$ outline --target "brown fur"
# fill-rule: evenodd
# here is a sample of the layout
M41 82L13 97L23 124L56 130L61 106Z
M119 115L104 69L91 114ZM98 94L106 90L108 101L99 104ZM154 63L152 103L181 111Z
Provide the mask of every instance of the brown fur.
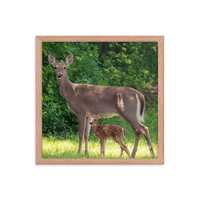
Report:
M107 138L110 138L117 142L120 146L121 148L121 150L120 159L124 151L126 151L126 152L130 158L130 154L127 148L128 147L124 145L122 141L122 138L125 137L126 130L122 127L118 125L99 125L98 122L99 118L104 114L102 113L97 116L91 115L91 113L87 113L87 114L90 118L90 124L92 125L92 129L94 132L95 136L99 138L101 142L101 146L100 157L101 159L102 153L104 158L105 158L105 145Z

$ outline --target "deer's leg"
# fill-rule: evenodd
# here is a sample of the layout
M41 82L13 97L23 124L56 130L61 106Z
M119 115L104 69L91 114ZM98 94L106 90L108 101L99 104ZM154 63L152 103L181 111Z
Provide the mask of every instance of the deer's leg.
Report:
M85 129L85 115L81 114L80 114L78 115L77 115L79 126L79 147L78 154L81 155L82 145L83 138Z
M139 139L137 137L139 137L141 136L137 136L138 132L139 134L141 133L143 134L148 144L152 158L156 157L155 156L151 142L149 134L149 132L148 128L139 122L138 123L136 127L136 133L137 133L136 135L136 142L134 143L137 143L137 139L139 142ZM134 151L133 149L132 157L135 156L135 153L137 149L135 151L135 145L134 147Z
M143 125L141 124L142 127L144 127L145 131L143 134L148 144L152 158L155 158L154 150L153 149L150 138L149 133L149 129Z
M135 131L136 138L134 148L132 154L132 156L130 157L135 158L135 156L137 149L139 141L141 135L142 134Z
M91 126L90 127L89 121L89 117L86 117L86 121L85 132L84 136L85 138L85 153L88 157L89 156L88 147L88 139Z
M134 158L136 153L141 133L142 133L147 141L152 157L156 156L154 154L150 139L149 134L148 128L146 127L138 121L137 116L137 110L131 108L137 108L137 103L133 100L134 101L129 101L127 96L120 96L122 97L118 98L116 104L118 113L129 123L135 132L136 134L136 139L134 148L132 154L132 158Z
M131 108L133 108L137 105L133 103L135 102L133 101L132 103L127 101L127 98L123 99L125 100L121 99L124 101L125 101L125 105L130 105L130 107L125 106L122 108L123 107L118 105L122 105L117 102L117 108L118 112L130 125L134 131L136 130L136 126L138 123L136 115L136 111L135 111ZM140 136L142 134L136 134L136 139L134 149L132 153L132 156L130 157L134 158L135 156L136 150L137 152L137 147L139 142Z

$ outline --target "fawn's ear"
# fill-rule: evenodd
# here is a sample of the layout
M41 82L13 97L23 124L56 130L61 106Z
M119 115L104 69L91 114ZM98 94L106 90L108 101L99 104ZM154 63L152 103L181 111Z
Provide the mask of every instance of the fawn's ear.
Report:
M65 64L68 65L69 65L73 62L74 58L74 57L72 53L66 58L65 59Z
M90 118L92 116L90 112L87 112L87 114Z
M52 65L56 64L56 59L54 57L54 55L53 57L50 53L48 56L48 60L51 65Z
M98 118L101 118L103 115L103 113L99 113L98 116Z

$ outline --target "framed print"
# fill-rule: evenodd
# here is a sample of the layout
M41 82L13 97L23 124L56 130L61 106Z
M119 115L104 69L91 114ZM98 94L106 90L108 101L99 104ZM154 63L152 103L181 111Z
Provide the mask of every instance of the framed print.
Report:
M36 164L164 164L164 36L36 36Z

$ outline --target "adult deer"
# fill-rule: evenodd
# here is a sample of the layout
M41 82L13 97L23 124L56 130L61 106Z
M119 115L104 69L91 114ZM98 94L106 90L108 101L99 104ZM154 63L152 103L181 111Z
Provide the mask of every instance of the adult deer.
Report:
M121 115L131 126L135 132L136 137L135 144L131 157L134 158L137 148L141 134L142 133L146 139L153 159L155 157L149 135L149 131L147 127L140 123L140 121L143 121L145 105L145 100L143 95L138 91L134 89L127 87L98 86L86 84L75 84L71 83L68 77L66 68L73 62L74 58L72 53L65 59L64 63L57 63L55 58L50 54L48 56L48 60L50 64L54 67L58 82L61 95L66 99L68 103L68 107L77 115L79 126L79 148L78 153L81 154L83 135L85 138L85 153L89 156L88 149L88 138L91 127L89 123L89 116L85 113L89 112L94 115L98 115L98 113L103 113L103 118Z

